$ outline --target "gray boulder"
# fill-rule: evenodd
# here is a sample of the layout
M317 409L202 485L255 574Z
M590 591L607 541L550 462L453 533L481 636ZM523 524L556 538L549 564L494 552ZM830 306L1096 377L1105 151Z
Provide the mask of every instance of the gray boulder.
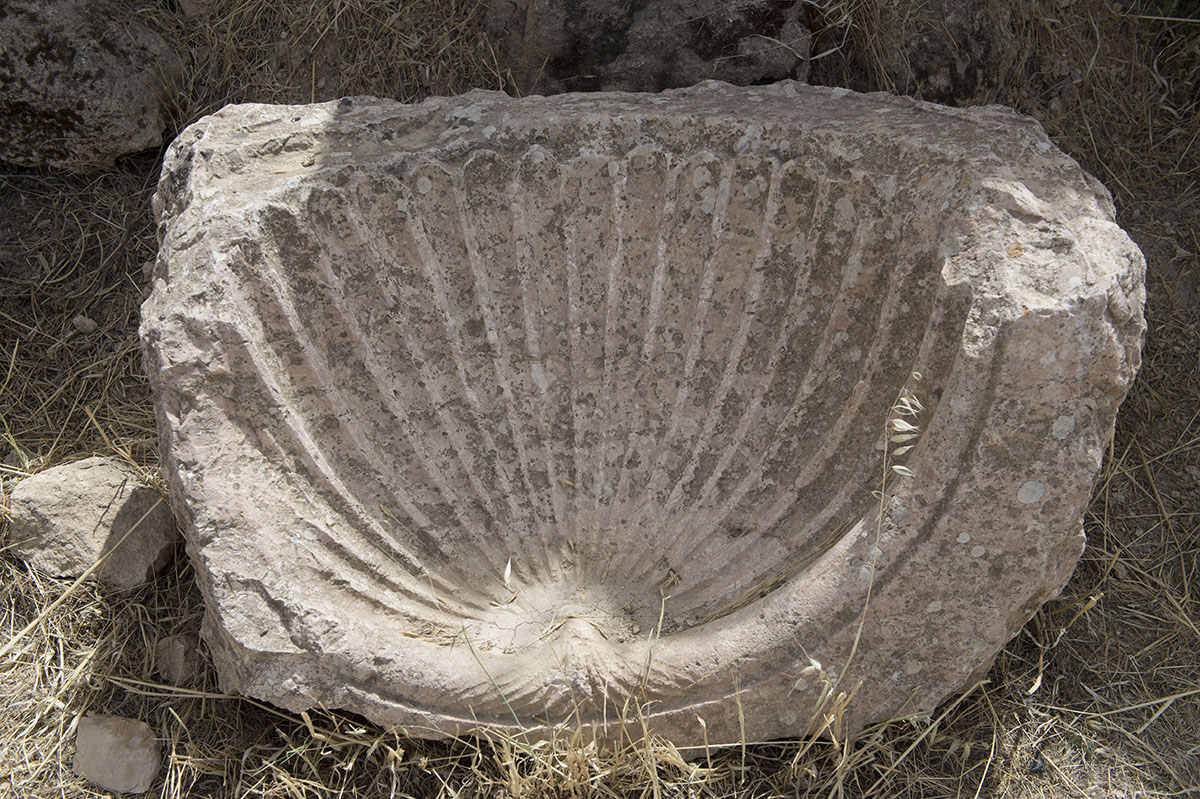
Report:
M161 36L128 12L127 6L107 0L57 0L50 2L15 0L0 5L0 160L24 166L49 166L74 171L89 171L110 166L117 157L160 146L169 119L163 101L171 87L180 81L181 62Z

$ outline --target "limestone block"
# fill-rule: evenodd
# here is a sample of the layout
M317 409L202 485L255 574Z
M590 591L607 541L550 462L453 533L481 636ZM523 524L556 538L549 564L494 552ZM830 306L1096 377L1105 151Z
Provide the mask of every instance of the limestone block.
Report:
M89 171L110 166L117 157L159 146L169 118L164 103L172 87L180 81L182 62L158 34L130 13L127 5L106 0L10 0L0 6L0 160L27 166L51 166L74 171Z
M102 555L113 552L95 576L110 588L123 591L135 589L153 578L171 559L178 539L170 507L154 489L141 485L135 473L114 459L95 457L44 470L18 483L12 492L9 509L11 520L7 543L16 555L51 575L77 577L93 566Z
M516 99L485 91L408 106L364 97L311 106L234 105L189 127L170 148L155 201L162 243L142 329L172 504L185 525L206 607L204 634L224 687L292 708L341 707L433 737L487 728L546 735L554 725L581 726L605 739L646 726L683 744L804 735L829 693L854 692L846 726L929 710L984 672L1000 648L1067 580L1083 547L1082 514L1141 351L1144 259L1114 221L1108 192L1051 144L1036 122L999 107L957 109L788 83L745 89L715 83L659 95L602 94Z
M153 731L149 725L139 720L108 715L89 715L79 719L76 741L76 752L73 764L74 772L106 790L130 793L143 793L149 790L157 776L161 766L160 750Z

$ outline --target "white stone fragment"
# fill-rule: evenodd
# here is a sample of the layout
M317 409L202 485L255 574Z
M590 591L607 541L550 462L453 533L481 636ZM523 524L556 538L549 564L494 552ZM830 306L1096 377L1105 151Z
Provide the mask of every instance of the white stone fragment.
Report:
M72 320L72 324L77 331L86 335L93 333L98 329L97 323L92 319L82 314L78 314Z
M73 762L73 772L106 790L128 793L144 793L152 787L161 767L160 749L152 728L143 721L110 715L90 715L79 718L76 739L76 751Z
M167 683L178 686L188 685L195 680L200 666L200 657L196 639L187 635L172 635L159 640L155 646L155 666L158 673Z

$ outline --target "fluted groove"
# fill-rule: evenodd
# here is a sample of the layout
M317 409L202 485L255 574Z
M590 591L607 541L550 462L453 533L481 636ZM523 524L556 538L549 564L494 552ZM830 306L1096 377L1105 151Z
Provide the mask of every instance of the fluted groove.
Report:
M384 459L379 450L354 431L346 430L349 421L354 415L342 397L340 386L345 385L345 381L335 380L329 375L324 356L318 352L305 331L312 326L300 323L296 309L276 287L285 280L283 268L279 259L268 253L266 262L271 268L269 275L273 280L257 278L259 290L253 295L270 301L280 313L274 314L258 309L256 315L244 311L243 318L279 318L285 321L287 337L278 340L295 341L302 349L308 362L317 370L321 390L308 390L331 409L333 418L339 419L339 428L348 432L355 444L359 461L368 453L372 456L367 461L377 464ZM306 416L320 418L320 413L305 413L297 409L296 401L286 396L281 385L273 389L282 399L281 406L290 410L288 423L284 428L295 433L295 452L304 457L313 457L312 464L327 484L354 513L361 525L375 534L372 541L363 540L383 554L390 554L380 545L390 537L377 515L368 509L337 475L340 470L336 466L325 461L321 454L327 450L311 432L304 420ZM404 493L402 485L394 485L381 500L394 502L422 529L431 530L434 525ZM429 557L436 558L440 565L453 567L456 561L438 536L422 535L417 539L426 545ZM286 370L256 364L258 373L264 376L288 374ZM464 575L460 574L455 580L439 580L447 593L456 591L454 586L462 584ZM418 559L414 559L426 573L437 575ZM385 568L391 561L385 558L382 562ZM460 503L450 508L456 512ZM369 474L376 473L373 465ZM471 586L470 593L475 593L475 587Z
M283 431L291 434L292 440L289 454L307 461L308 474L318 476L360 523L360 528L375 533L374 537L357 536L358 540L364 542L369 547L389 556L383 563L389 565L407 562L420 569L424 568L419 560L405 552L389 551L381 544L389 538L374 516L361 505L336 476L334 468L322 458L307 427L297 414L291 413L289 423L282 426ZM355 557L346 557L347 552L330 537L328 531L321 531L319 535L333 551L325 553L353 565L362 564L362 559ZM279 403L276 407L291 408L290 403L280 388L267 386ZM264 376L278 372L267 368L256 360L252 360L259 374ZM402 583L389 580L384 581L390 590L396 591ZM230 350L234 352L242 351L249 359L255 359L254 353L247 348ZM449 590L462 580L442 582L444 589ZM304 492L311 503L315 496L328 492ZM389 608L403 614L403 608L387 602ZM260 442L272 441L273 437L264 435L259 437ZM397 593L407 593L400 589Z
M516 307L510 307L499 315L493 307L499 300L487 273L487 267L503 266L497 259L507 260L510 271L513 263L511 255L503 251L503 242L484 243L477 229L486 229L493 240L506 237L511 228L507 178L498 199L504 202L495 215L485 215L490 197L501 184L496 180L486 186L493 192L483 191L469 199L466 195L468 181L486 179L475 174L481 160L490 156L477 154L465 164L461 174L453 177L453 195L458 223L461 228L478 309L491 356L488 360L499 391L496 403L504 406L504 421L491 427L500 429L507 423L509 434L488 442L500 490L507 501L509 516L500 532L507 544L507 553L495 563L497 574L501 574L514 553L522 556L517 563L518 574L528 569L530 580L549 579L553 571L547 548L548 532L531 506L527 517L516 501L517 496L526 497L534 505L538 494L530 477L529 450L523 423L525 413L517 412L507 331L518 331ZM519 495L508 472L510 458L504 453L515 450L517 467L524 490ZM530 530L535 531L541 543L541 563L530 558L527 550ZM501 271L496 282L500 286L520 286L515 272L506 276ZM481 418L476 418L481 433L487 441L488 433ZM485 250L498 245L499 249L488 257ZM527 396L527 386L520 387L521 396ZM497 320L498 315L507 323L502 326Z
M545 207L537 207L537 198L542 192L552 191L550 208L561 207L557 163L541 149L535 148L520 159L518 169L527 175L526 180L516 175L512 207L514 234L519 243L516 254L522 291L522 322L530 358L530 393L536 400L538 435L541 440L541 455L546 473L550 523L559 538L568 525L564 482L570 484L569 474L560 473L563 446L556 446L556 424L561 415L556 410L555 396L561 394L563 384L561 362L555 359L557 332L552 327L544 337L541 329L547 318L566 318L561 307L556 314L550 304L543 301L542 294L561 298L562 294L546 283L548 271L541 265L561 262L561 255L537 251L539 240L533 231L549 228L554 224ZM548 542L542 541L549 571L557 573L558 555ZM530 174L543 162L553 171L536 179Z
M330 269L332 258L324 247L319 262L323 276L339 301L331 304L340 317L338 322L351 333L350 341L362 342L367 341L355 317L356 308L341 285L342 281ZM439 469L429 467L425 460L425 473L443 497L442 504L453 513L462 529L479 541L486 541L488 537L480 525L466 518L465 511L470 506L459 498L449 486L449 482ZM378 444L362 433L347 430L361 458L378 470L380 465L391 464L391 460ZM377 392L386 413L381 416L400 421L401 429L410 428L406 415L396 402L391 391L382 390ZM365 347L359 347L356 354L363 367L362 371L354 370L357 375L363 372L372 377L376 387L382 389L385 381L380 365L373 363ZM340 399L347 388L357 385L349 375L347 381L326 378L327 390L331 397ZM336 414L339 419L354 419L349 404L343 400L338 404ZM435 537L437 557L442 560L450 560L451 551ZM422 359L418 346L411 336L402 336L411 343L410 350L418 364ZM392 494L393 498L407 511L414 504L405 496ZM480 503L487 514L494 518L496 512L488 506L487 497L483 496ZM403 323L397 326L403 331ZM414 452L419 448L413 444Z

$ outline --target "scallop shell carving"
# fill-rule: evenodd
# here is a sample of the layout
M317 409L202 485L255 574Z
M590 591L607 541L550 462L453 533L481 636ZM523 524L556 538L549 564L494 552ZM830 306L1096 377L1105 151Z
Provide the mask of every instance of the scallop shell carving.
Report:
M713 84L660 95L581 95L520 99L484 92L408 106L364 97L315 106L232 106L191 126L170 148L156 201L162 246L142 326L173 506L184 524L206 603L205 635L226 687L292 708L344 707L417 735L438 737L486 728L526 734L579 725L606 739L646 726L683 744L802 735L832 689L853 696L844 718L849 726L931 708L983 672L1000 647L1065 583L1083 547L1081 518L1118 407L1137 367L1143 330L1142 256L1114 223L1109 195L1050 144L1036 123L1000 108L953 110L906 100L783 84L749 89Z

